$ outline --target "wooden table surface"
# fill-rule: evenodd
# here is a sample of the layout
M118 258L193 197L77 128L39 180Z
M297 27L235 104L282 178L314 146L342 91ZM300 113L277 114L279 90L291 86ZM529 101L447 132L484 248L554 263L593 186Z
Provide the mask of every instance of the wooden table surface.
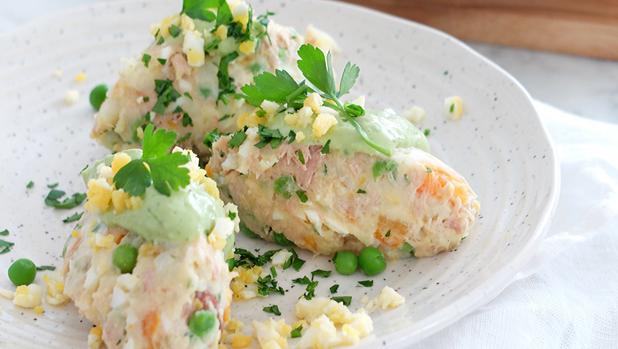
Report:
M447 32L461 39L478 41L527 48L560 52L606 59L618 60L618 0L448 0L346 0L347 2L359 4L427 24Z

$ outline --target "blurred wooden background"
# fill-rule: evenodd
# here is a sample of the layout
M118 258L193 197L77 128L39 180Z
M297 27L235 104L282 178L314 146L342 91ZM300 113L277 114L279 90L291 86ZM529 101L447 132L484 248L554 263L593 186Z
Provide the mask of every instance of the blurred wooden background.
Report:
M462 39L581 55L605 59L618 60L618 0L344 0L351 3L355 3L433 26Z

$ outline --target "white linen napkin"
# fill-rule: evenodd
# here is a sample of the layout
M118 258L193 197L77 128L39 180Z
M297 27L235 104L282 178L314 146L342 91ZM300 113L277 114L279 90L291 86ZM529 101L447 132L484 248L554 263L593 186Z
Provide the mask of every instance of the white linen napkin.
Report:
M554 142L560 160L562 185L558 207L549 232L532 260L514 279L511 285L494 300L447 328L413 346L421 348L618 348L618 125L588 120L564 112L541 102L534 103Z

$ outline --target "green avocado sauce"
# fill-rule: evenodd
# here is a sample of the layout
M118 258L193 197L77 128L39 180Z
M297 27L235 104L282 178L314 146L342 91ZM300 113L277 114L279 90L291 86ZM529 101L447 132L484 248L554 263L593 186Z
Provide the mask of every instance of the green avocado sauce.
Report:
M380 111L367 110L365 115L355 119L364 129L371 140L392 151L398 148L405 148L414 147L429 152L429 145L424 133L407 120L397 114L391 109ZM306 144L324 144L330 139L330 148L338 150L346 154L360 152L375 155L383 156L364 142L358 133L350 123L346 122L337 116L338 124L331 128L327 134L318 139L313 139L311 125L301 130L306 137L301 143ZM279 114L270 120L267 127L277 129L286 136L292 128L285 123L284 118L285 114ZM294 132L300 131L294 128Z
M214 226L216 219L225 215L225 211L220 201L209 195L201 185L191 182L188 186L172 193L169 197L161 194L152 187L148 188L143 197L143 203L138 209L126 210L120 213L108 212L101 214L101 220L106 224L112 226L119 226L137 234L149 241L160 242L181 242L190 241L202 234L208 234ZM82 176L86 184L88 180L96 177L96 168L101 164L110 165L114 155L108 155L82 171ZM133 160L141 157L141 150L132 149L125 151Z

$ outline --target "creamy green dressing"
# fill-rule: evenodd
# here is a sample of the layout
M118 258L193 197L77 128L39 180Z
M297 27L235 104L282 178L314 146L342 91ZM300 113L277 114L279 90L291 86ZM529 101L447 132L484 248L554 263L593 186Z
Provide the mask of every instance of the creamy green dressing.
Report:
M208 194L201 185L191 182L188 186L172 193L169 197L161 194L151 187L146 190L141 207L120 213L108 212L101 215L101 220L107 225L114 225L122 227L141 236L146 240L158 242L179 242L192 240L201 234L207 234L212 230L216 219L225 215L225 211L220 202ZM85 182L96 177L96 169L101 163L110 166L113 156L109 155L83 170L82 175ZM141 150L132 149L125 151L133 160L141 157Z
M367 110L365 115L357 118L358 123L364 128L370 139L392 152L396 149L414 147L429 152L429 144L424 134L410 122L397 114L391 108L381 111L371 111ZM324 144L330 139L330 148L338 150L348 154L359 152L375 155L383 155L365 143L358 133L351 124L342 120L340 116L337 116L338 124L331 128L327 134L316 140L312 135L311 125L301 130L307 137L300 143L307 144ZM283 135L287 135L291 129L284 121L284 114L279 114L270 120L267 127L278 129ZM300 131L294 128L294 132Z

